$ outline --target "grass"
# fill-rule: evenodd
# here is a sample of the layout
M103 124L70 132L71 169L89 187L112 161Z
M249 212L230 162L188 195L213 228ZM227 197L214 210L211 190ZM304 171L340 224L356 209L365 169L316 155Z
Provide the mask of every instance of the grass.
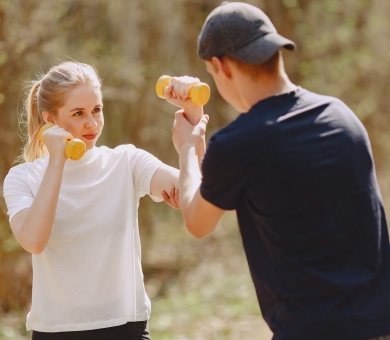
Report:
M18 340L31 339L31 332L27 332L25 328L25 319L26 311L13 311L4 315L0 315L0 340L11 339Z
M172 224L163 226L160 221L159 228L154 230L152 237L142 240L144 255L145 281L146 289L152 301L152 312L150 322L150 332L153 340L236 340L240 338L262 340L270 340L272 335L262 318L244 254L239 233L237 229L234 216L228 214L213 235L201 240L197 240L188 234L184 227L170 231ZM19 311L0 316L0 339L15 339L20 340L31 339L31 335L25 331L25 319L26 311Z
M153 340L223 340L244 338L246 339L271 340L272 334L262 318L243 249L241 239L237 228L235 214L226 214L219 227L213 235L201 240L196 240L185 231L178 231L177 242L173 247L179 252L181 268L178 273L169 280L163 294L150 295L150 291L154 291L146 281L146 288L152 301L152 313L150 321L150 329ZM170 250L172 246L167 239L169 235L156 235L157 244L152 247L157 250L154 258L151 252L152 263L158 262L157 256L168 252L163 248L165 243Z

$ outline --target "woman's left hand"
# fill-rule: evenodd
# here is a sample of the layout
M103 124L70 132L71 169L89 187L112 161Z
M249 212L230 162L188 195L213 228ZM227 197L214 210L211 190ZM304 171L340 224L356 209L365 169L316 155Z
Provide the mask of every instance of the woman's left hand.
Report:
M200 82L199 78L195 78L187 76L181 77L172 77L169 87L168 85L164 90L164 94L167 101L176 106L182 108L185 113L186 119L194 126L197 124L203 115L203 107L193 103L189 96L190 91L192 87Z
M176 209L180 209L179 196L179 189L174 186L172 186L172 187L169 193L168 193L165 191L162 192L162 196L165 202L172 207Z

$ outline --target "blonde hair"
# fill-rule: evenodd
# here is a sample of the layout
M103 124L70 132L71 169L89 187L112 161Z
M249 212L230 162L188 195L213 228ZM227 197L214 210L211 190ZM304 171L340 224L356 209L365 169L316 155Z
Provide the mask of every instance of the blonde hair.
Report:
M68 92L77 86L82 85L86 85L98 88L101 88L101 81L95 68L87 64L70 61L65 62L53 67L44 75L32 82L24 105L25 109L23 113L26 115L26 120L21 119L19 124L27 124L27 132L26 141L22 155L18 158L27 162L43 157L47 156L47 150L43 143L38 140L38 133L40 129L45 123L42 114L45 111L54 116L58 113L58 109L64 105L66 98Z

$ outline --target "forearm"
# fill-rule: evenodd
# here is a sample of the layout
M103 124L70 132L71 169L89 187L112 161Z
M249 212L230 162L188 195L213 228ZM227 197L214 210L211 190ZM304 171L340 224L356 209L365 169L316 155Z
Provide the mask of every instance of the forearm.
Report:
M184 115L191 125L195 126L198 124L204 113L203 106L192 106L191 108L187 108L187 111L185 111ZM201 164L206 151L206 145L205 136L202 137L201 143L197 149L198 164L201 168Z
M180 174L178 184L180 195L180 206L186 226L190 233L197 237L203 237L211 233L215 229L215 225L210 225L207 221L207 216L204 215L199 204L201 204L199 190L201 182L201 173L198 162L198 155L195 147L192 146L185 149L179 153Z
M206 142L204 136L201 143L197 149L198 166L201 174L201 169L203 159L206 151Z
M204 137L208 120L208 115L202 115L199 122L196 126L192 126L180 110L175 115L175 121L172 129L174 145L179 155L179 161L180 173L178 182L180 206L187 229L196 237L203 237L213 232L224 211L214 206L203 198L200 193L200 187L202 179L201 169L199 164L202 160L205 152L205 141Z
M49 163L39 189L30 208L24 212L19 216L16 215L14 219L11 223L15 236L23 248L32 253L38 254L44 250L50 238L55 218L56 211L62 178L63 169L64 165L59 162L54 161Z
M184 209L185 213L189 211L196 191L201 183L201 173L198 164L198 156L196 150L196 148L192 146L187 148L179 153L179 159L180 173L179 178L178 185L180 192L180 201L182 210Z

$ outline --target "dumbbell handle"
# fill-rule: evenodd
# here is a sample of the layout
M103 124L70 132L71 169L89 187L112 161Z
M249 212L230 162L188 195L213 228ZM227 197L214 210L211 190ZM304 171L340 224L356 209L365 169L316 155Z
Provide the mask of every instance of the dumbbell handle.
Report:
M85 154L86 150L86 146L84 142L82 140L74 138L68 138L67 141L65 149L65 153L67 157L73 160L77 160L79 159ZM54 126L53 124L46 124L41 127L39 132L38 134L38 138L41 142L45 142L44 141L42 137L42 133L48 129Z
M201 106L205 105L208 101L210 97L210 88L206 83L200 82L193 85L190 90L189 96L194 104ZM172 77L164 75L157 80L156 85L156 94L161 98L165 99L164 92L164 88L169 85Z

